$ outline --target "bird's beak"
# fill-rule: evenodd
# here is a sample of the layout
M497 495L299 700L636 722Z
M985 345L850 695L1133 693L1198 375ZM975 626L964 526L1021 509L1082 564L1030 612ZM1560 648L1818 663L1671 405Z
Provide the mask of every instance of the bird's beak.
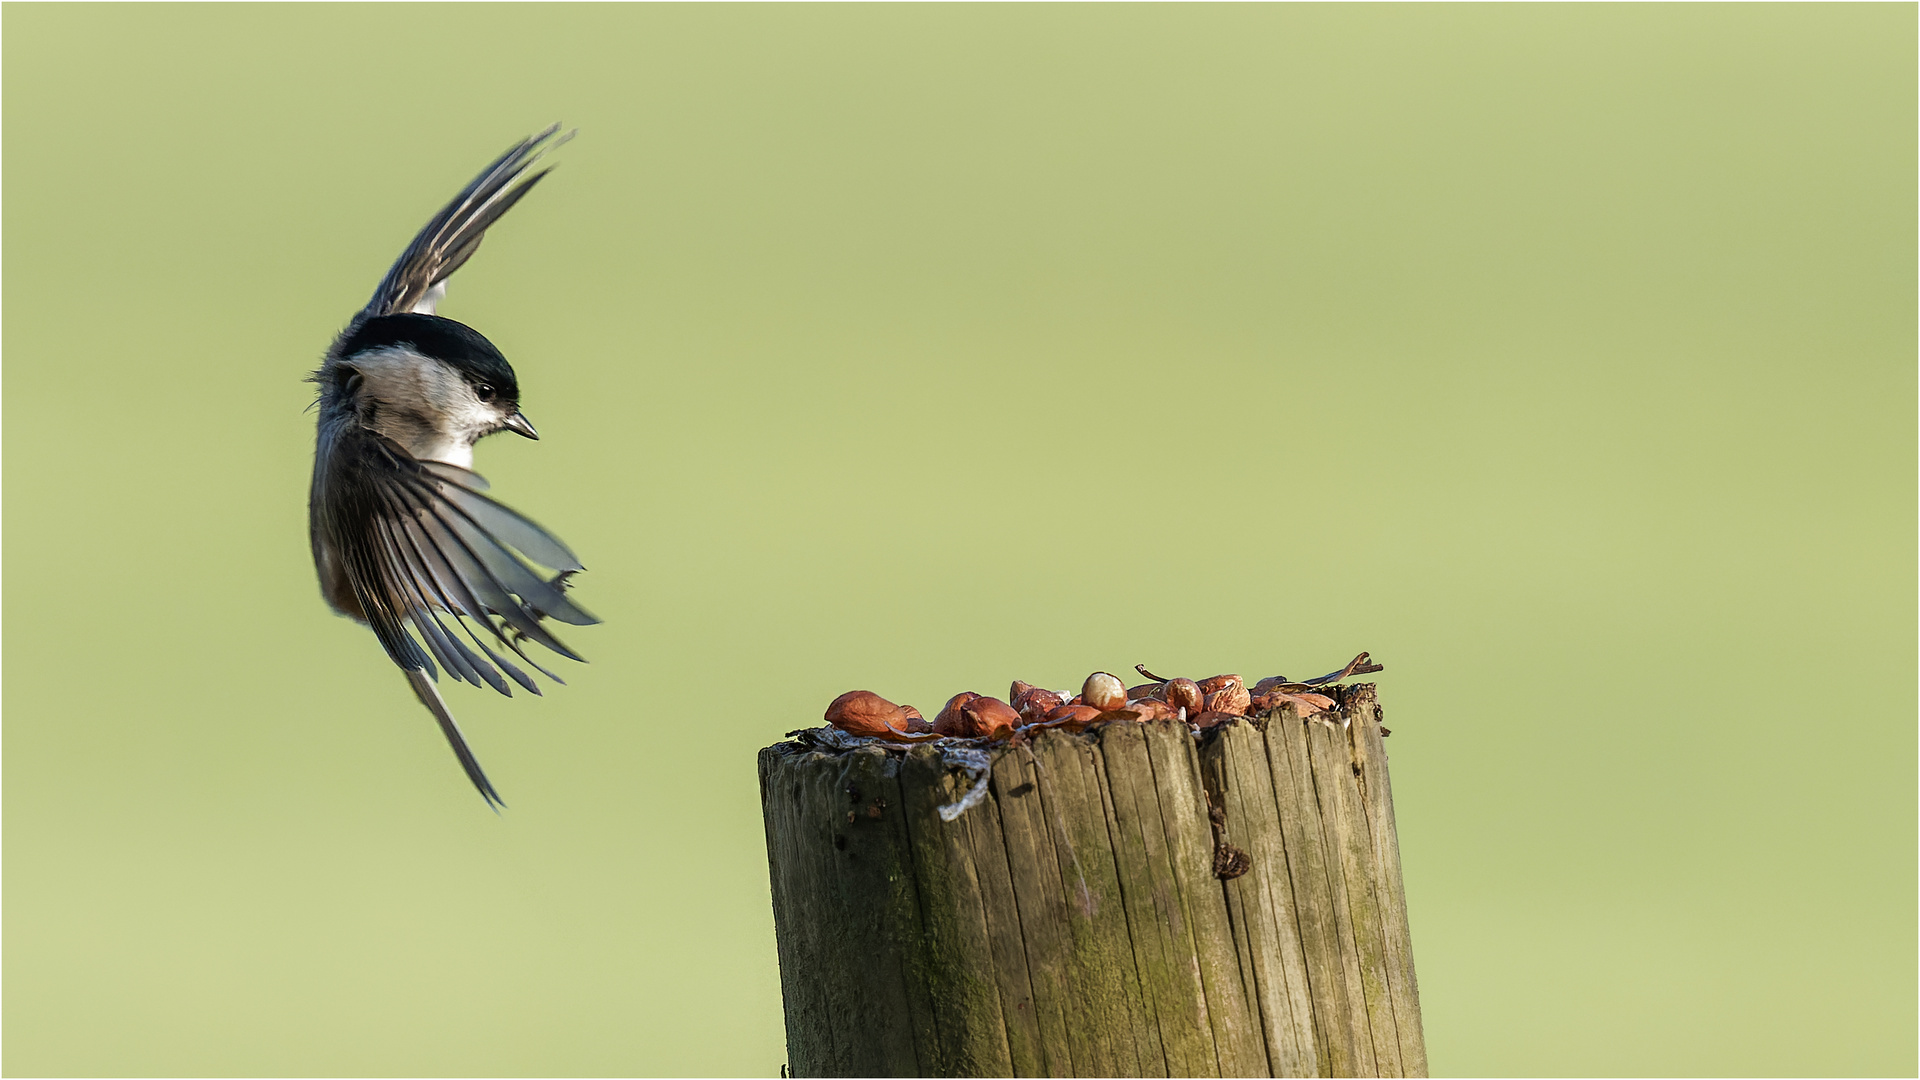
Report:
M517 410L504 420L504 428L531 440L538 440L538 433L525 415Z

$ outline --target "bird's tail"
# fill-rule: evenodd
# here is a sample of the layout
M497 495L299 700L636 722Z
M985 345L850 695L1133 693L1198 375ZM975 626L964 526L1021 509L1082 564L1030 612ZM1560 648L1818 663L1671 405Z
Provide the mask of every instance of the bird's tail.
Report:
M454 718L432 679L425 670L406 670L409 682L420 701L433 714L469 779L488 804L497 811L505 805L496 792L466 742Z

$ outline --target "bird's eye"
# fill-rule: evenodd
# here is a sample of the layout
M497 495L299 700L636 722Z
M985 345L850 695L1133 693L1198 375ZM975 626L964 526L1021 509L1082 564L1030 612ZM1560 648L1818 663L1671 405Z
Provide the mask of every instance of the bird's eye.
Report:
M480 401L487 403L492 403L495 399L497 394L496 389L490 384L482 383L475 386L475 392Z

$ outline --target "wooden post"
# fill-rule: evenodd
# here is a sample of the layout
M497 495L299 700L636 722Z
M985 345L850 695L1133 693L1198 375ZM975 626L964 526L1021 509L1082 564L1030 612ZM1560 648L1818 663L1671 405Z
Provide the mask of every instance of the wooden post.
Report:
M759 761L791 1071L796 1076L1426 1076L1426 1062L1376 688L1338 687L1339 712L1303 720L1292 708L1192 735L1182 723L1112 723L1082 734L1045 730L1019 745L879 744L823 728L761 751Z

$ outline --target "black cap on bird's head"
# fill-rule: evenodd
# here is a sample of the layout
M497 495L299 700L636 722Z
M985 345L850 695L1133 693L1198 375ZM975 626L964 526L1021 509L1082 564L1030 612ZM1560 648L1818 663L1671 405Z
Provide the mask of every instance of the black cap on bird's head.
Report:
M403 348L444 363L460 373L483 403L500 403L510 415L505 427L531 439L539 436L518 409L519 396L516 373L504 356L483 334L460 322L436 315L416 313L398 313L364 319L337 348L338 355L350 361L357 354L388 348Z
M511 365L495 346L479 332L460 322L437 315L403 313L368 318L341 345L339 352L343 357L382 348L409 348L423 355L439 360L460 371L472 383L490 385L503 397L513 401L518 398L517 378Z

